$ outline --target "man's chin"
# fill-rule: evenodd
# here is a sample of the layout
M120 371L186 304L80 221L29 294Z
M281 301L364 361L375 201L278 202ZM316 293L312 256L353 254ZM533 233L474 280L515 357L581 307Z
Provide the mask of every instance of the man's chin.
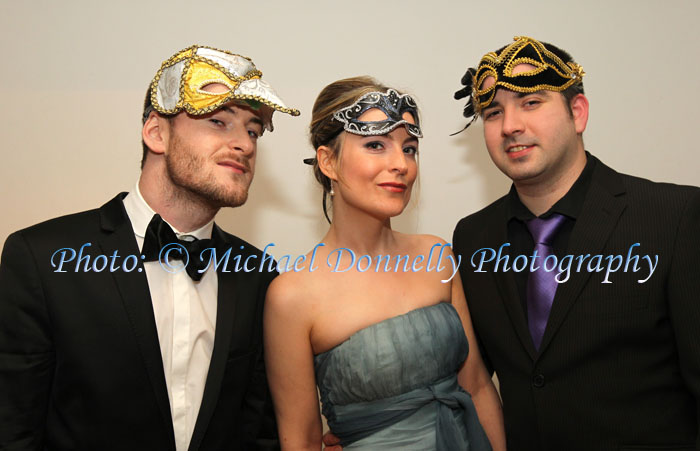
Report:
M232 208L238 207L244 205L247 200L247 194L244 198L240 199L236 199L231 201L226 205L224 206Z
M516 174L510 178L516 186L521 186L536 185L540 183L543 179L541 172L532 172L528 173L522 173Z
M233 208L241 206L246 202L248 198L250 185L249 181L239 180L234 180L232 184L231 181L227 181L219 185L209 193L207 197L216 203L219 208L229 207Z
M247 191L245 194L237 193L234 195L215 197L217 198L210 199L215 205L216 207L221 208L228 207L233 208L241 206L246 203L248 196Z
M539 178L543 172L543 168L539 167L535 163L534 161L522 160L520 161L510 161L499 166L499 169L514 182L526 182L530 180Z
M218 208L230 207L234 208L242 205L247 201L248 195L248 190L236 190L226 191L218 189L212 189L208 190L204 189L192 189L191 192L195 194L204 202L213 208Z

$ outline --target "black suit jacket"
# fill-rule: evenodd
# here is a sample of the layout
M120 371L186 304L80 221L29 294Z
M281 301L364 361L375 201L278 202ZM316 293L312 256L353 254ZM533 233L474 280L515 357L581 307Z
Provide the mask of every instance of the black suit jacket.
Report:
M0 264L0 448L4 450L139 450L158 451L175 449L174 436L161 354L147 281L140 259L133 271L120 270L85 271L84 262L76 273L74 264L64 265L62 274L51 263L52 255L60 248L78 249L86 243L92 243L82 251L91 255L91 265L98 253L112 257L116 250L122 264L127 255L139 255L132 227L123 207L123 193L98 209L54 219L14 233L6 240ZM265 426L274 431L274 421L264 415L271 412L262 358L262 314L265 291L274 274L266 271L235 272L231 263L231 272L219 272L215 341L201 406L189 450L234 450L262 447L265 441L254 442ZM231 258L240 252L244 260L249 254L261 255L258 249L215 226L213 233L218 255L231 248Z
M494 266L483 265L481 273L469 261L479 248L498 248L507 241L508 196L459 221L453 237L454 251L462 256L460 271L474 326L486 363L499 377L509 450L594 451L617 450L672 450L698 448L698 405L700 390L700 188L662 184L617 173L598 160L581 213L573 229L566 255L621 255L626 257L634 242L633 254L658 254L659 260L653 276L644 283L637 283L649 275L649 270L613 272L604 284L605 272L572 271L569 281L559 284L539 353L534 348L512 272L493 272Z

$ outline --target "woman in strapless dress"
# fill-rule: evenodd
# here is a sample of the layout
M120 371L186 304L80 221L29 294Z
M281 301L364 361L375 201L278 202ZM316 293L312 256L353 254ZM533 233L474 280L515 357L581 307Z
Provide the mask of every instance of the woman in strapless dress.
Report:
M422 136L415 100L368 77L355 77L334 82L323 89L314 103L310 134L315 157L307 160L323 188L323 210L330 223L328 233L302 260L281 263L280 274L269 287L265 309L265 349L267 370L283 450L321 449L322 433L318 393L328 425L344 449L461 450L477 451L506 449L500 401L479 354L454 257L448 244L435 236L402 234L391 229L391 218L400 214L408 204L417 174L418 141Z

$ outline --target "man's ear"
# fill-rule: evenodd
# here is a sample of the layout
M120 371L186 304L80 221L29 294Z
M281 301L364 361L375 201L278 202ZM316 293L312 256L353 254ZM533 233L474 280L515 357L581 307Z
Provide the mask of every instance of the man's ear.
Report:
M336 160L335 155L332 149L328 146L322 145L317 148L316 152L316 156L321 172L325 175L330 179L334 181L338 180L336 169Z
M154 112L151 112L142 129L142 138L144 142L151 151L157 154L164 154L167 147L167 142L169 135L169 125L167 119Z
M578 94L572 98L570 102L570 107L574 121L576 132L579 134L583 133L586 127L588 119L589 111L589 104L587 98L582 94Z

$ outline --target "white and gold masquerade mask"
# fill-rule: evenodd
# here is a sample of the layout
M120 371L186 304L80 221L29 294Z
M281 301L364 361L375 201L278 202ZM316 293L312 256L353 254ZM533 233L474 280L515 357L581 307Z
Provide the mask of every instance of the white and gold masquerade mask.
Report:
M275 110L296 116L300 114L298 110L287 107L269 84L261 79L262 74L249 58L218 49L202 46L194 45L177 53L163 62L151 83L150 93L153 109L164 115L173 115L183 110L192 115L201 115L209 113L232 101L238 101L260 112L265 128L272 132L272 114ZM220 92L222 86L226 88L222 93L207 89L212 86L218 86ZM145 110L145 118L151 110Z

